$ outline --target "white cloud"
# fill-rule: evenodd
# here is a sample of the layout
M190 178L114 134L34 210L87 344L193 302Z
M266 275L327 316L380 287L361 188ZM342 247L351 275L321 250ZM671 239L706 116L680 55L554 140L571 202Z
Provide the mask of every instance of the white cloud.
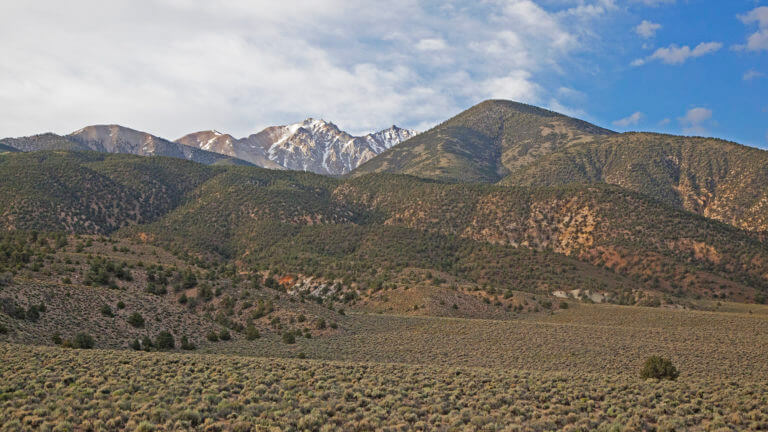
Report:
M641 66L651 61L657 60L669 65L677 65L685 63L688 59L699 57L716 52L722 48L722 43L716 42L709 42L705 43L701 43L692 49L688 46L684 46L680 47L674 44L664 48L659 48L651 55L643 59L636 59L630 64L633 66Z
M671 4L675 3L675 0L630 0L635 3L640 3L645 5L654 7L667 4Z
M746 25L758 24L758 31L750 35L747 40L746 44L740 45L734 45L733 48L737 50L742 50L759 51L768 50L768 6L762 6L756 8L744 15L739 16L739 19Z
M657 31L662 27L660 24L651 22L647 20L643 20L639 25L635 27L635 32L642 37L648 39L654 37Z
M8 2L0 18L0 136L17 136L49 130L63 134L93 123L120 123L171 138L196 130L213 128L242 136L268 125L292 122L308 116L325 117L354 134L392 125L422 128L442 120L485 98L513 98L543 104L561 97L558 84L548 88L543 82L560 82L575 54L595 41L583 30L616 7L613 0L584 0L546 9L531 0L492 0L455 5L405 0L348 2L344 0L295 0L287 3L268 0L223 0L209 3L192 0L70 0L65 7L47 2Z
M713 112L709 109L699 107L688 110L685 116L678 119L684 133L690 135L705 135L708 133L707 126L712 118Z
M614 120L613 125L618 127L625 128L637 125L644 116L642 112L635 112L629 116L615 121Z
M750 81L765 76L765 74L754 69L751 69L744 73L743 78L744 81Z
M416 49L423 51L436 51L443 50L447 48L447 44L443 39L439 38L427 38L425 39L421 39L416 45Z
M564 100L569 101L582 102L587 99L587 95L580 91L567 87L560 87L557 91L557 95Z
M512 71L508 76L489 79L480 84L481 93L483 98L492 98L509 99L527 103L534 103L540 100L542 90L540 86L532 82L530 73L522 70Z

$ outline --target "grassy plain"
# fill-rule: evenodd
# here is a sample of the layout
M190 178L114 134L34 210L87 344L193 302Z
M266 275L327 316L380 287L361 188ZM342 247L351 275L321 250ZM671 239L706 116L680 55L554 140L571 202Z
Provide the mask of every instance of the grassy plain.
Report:
M529 314L513 320L480 320L440 317L349 314L343 332L286 344L273 334L251 342L241 339L211 345L194 354L65 349L0 343L0 430L468 430L667 430L758 430L768 428L768 307L721 304L731 312L711 312L571 303L570 308L550 314ZM682 373L676 382L639 379L638 372L645 357L654 354L670 357Z

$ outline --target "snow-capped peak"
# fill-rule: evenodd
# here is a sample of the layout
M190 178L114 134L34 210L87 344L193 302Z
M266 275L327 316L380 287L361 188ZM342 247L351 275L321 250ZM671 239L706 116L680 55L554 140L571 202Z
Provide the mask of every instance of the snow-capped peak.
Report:
M363 136L354 136L338 128L334 123L321 119L309 117L302 121L282 126L269 127L260 132L241 139L236 139L215 130L199 132L180 138L177 142L211 151L225 154L247 160L269 168L282 167L293 170L300 170L329 175L343 175L380 153L415 135L415 131L399 128L395 126Z
M272 139L265 144L266 153L271 160L289 169L298 170L305 170L328 175L343 175L380 153L415 135L415 131L401 129L396 126L360 137L355 137L340 129L334 124L321 119L309 118L301 122L277 128L281 131L276 135L272 134Z

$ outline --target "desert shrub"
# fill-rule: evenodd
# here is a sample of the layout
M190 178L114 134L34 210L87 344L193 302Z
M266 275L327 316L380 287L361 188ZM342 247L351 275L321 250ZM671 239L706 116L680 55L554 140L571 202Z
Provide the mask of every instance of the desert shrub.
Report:
M130 345L131 349L138 351L141 350L141 345L138 339L134 339L132 343Z
M151 423L147 421L141 421L135 430L135 432L153 432L156 430L155 426Z
M219 338L220 340L227 341L231 339L231 335L227 329L225 328L219 332Z
M562 309L568 309L569 305L567 302L560 302L559 306L561 310Z
M210 331L206 336L207 341L216 342L219 340L219 335L215 331Z
M252 324L251 324L247 326L245 330L245 334L246 340L250 340L249 341L257 339L261 337L259 330Z
M108 305L103 305L101 308L101 313L103 316L110 317L114 317L114 314L110 306Z
M161 331L157 336L155 342L155 346L160 350L166 350L175 348L175 342L173 336L170 332L166 331Z
M86 333L81 332L76 334L72 340L68 341L69 343L67 345L72 348L81 349L91 349L96 344L92 336Z
M23 320L26 316L26 312L24 308L18 305L13 299L9 298L0 298L0 311L1 311L14 318Z
M9 285L13 282L13 278L11 273L9 272L3 272L5 273L0 273L0 287Z
M33 305L29 306L25 314L27 320L33 322L37 322L40 317L41 312L44 312L45 308L44 306L36 306Z
M7 328L4 324L0 323L0 335L6 334L8 333L8 329Z
M257 305L255 309L252 313L252 319L258 319L269 314L274 310L274 306L271 300L265 301L259 298Z
M290 332L287 332L283 333L282 338L283 342L287 344L293 344L296 342L294 333L289 331Z
M645 362L640 374L641 378L645 379L649 378L675 380L679 376L679 372L669 359L658 356L650 356Z
M182 350L192 350L196 349L196 347L194 343L190 341L186 335L182 335L180 342L180 346Z
M317 323L317 329L318 329L322 330L326 328L326 321L322 318L320 318Z
M163 295L167 294L167 290L165 286L163 285L157 285L152 282L148 282L146 288L145 287L145 292L156 295Z
M125 308L126 305L125 304L123 301L119 301L116 306L117 306L117 309L121 310Z
M143 317L140 313L136 312L134 312L128 317L127 322L132 326L136 328L140 328L145 326L145 321Z
M204 284L199 285L197 289L197 298L204 302L210 301L213 297L213 292L211 288L207 283L202 283Z
M152 340L146 335L142 337L141 343L142 349L146 351L150 351L154 346Z
M265 279L265 283L264 284L267 288L274 289L278 289L279 285L276 279L270 275Z

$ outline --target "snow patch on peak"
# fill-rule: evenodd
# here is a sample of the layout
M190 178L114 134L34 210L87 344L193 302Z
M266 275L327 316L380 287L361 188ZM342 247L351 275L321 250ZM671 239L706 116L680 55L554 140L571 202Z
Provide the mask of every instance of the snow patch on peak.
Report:
M310 117L300 122L270 129L278 133L271 133L269 141L265 143L266 153L269 159L289 169L309 171L329 175L343 175L380 153L415 135L415 131L401 129L396 126L360 137L355 137L340 129L333 123Z

